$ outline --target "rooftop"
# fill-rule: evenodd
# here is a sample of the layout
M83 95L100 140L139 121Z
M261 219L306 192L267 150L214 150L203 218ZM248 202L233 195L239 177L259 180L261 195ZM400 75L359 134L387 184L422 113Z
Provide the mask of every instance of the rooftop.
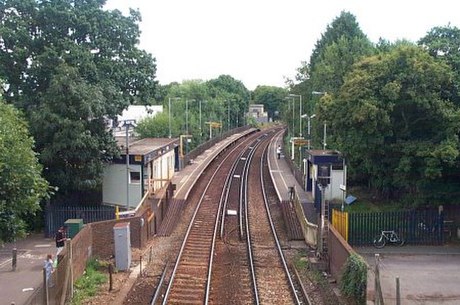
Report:
M151 138L137 139L129 138L129 155L145 155L151 152L166 146L171 145L171 146L179 144L179 138L173 138L172 139L166 138ZM126 137L116 137L116 140L119 147L122 148L122 154L124 154L124 150L126 142Z

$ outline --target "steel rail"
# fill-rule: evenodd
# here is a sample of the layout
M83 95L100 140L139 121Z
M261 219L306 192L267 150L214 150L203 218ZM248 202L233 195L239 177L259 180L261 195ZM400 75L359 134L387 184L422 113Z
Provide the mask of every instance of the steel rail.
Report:
M262 188L262 192L266 209L267 216L269 221L272 232L280 258L284 268L286 276L287 276L291 290L293 294L298 305L302 304L302 303L297 294L295 286L293 281L285 258L279 240L271 215L268 203L268 197L265 188L264 176L263 171L263 166L260 166L260 180ZM263 153L261 157L261 164L263 164L264 159L267 160L267 151L269 145L265 147L265 148Z
M248 200L247 201L248 193L248 185L249 169L254 155L257 147L261 144L260 140L252 149L245 164L244 173L243 187L244 201L239 204L244 206L244 218L246 238L249 267L255 299L254 301L256 305L260 305L260 301L258 291L257 278L255 270L254 258L249 225ZM243 219L242 215L240 215L240 219Z
M246 150L243 150L235 160L226 178L225 185L226 190L225 192L225 197L223 191L221 197L219 204L219 211L220 215L218 215L217 219L221 216L222 217L221 222L220 238L222 238L223 234L224 227L225 209L227 205L228 199L229 194L232 182L232 178L236 170L237 166L240 161ZM215 244L217 233L217 227L218 229L217 222L214 228L214 232L212 241L211 245L210 258L208 269L208 273L206 282L205 299L204 304L208 304L209 300L210 288L211 290L212 269L214 257Z
M220 237L222 240L224 232L225 217L225 213L228 201L228 199L231 187L232 181L231 179L235 172L238 164L246 150L242 150L244 151L241 151L238 157L233 164L231 170L230 169L231 174L227 175L227 177L224 185L226 186L226 190L222 194L220 201L221 203L223 200L223 205L222 209L223 213L221 214Z
M188 239L189 235L194 224L195 220L204 198L207 191L213 180L226 160L231 156L233 151L237 150L247 141L242 141L244 142L240 143L235 147L232 150L220 163L213 174L209 180L197 205L195 209L188 227L175 263L163 300L162 304L165 305L167 304L168 299L176 274L178 268ZM219 206L217 211L221 211L221 206ZM212 261L212 251L210 257ZM220 218L218 214L216 219ZM215 227L216 229L217 220Z

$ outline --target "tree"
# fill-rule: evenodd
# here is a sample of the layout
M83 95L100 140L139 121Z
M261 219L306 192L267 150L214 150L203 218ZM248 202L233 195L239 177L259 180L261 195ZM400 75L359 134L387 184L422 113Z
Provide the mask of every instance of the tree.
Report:
M350 175L355 182L367 182L370 187L389 197L399 198L410 197L412 204L427 202L433 191L432 187L455 162L459 155L459 141L457 136L460 126L460 110L450 101L442 98L443 88L448 88L452 82L452 71L447 65L433 59L429 54L418 47L403 44L386 53L364 59L358 63L346 79L336 99L324 98L319 107L319 119L329 121L332 130L331 137L339 149L345 154L350 165ZM440 203L432 201L431 204Z
M452 69L454 73L454 81L451 88L446 92L444 92L445 96L453 101L460 106L460 50L458 46L460 45L460 29L449 25L444 27L436 27L430 30L425 37L419 40L418 44L428 51L430 55L448 64Z
M255 104L263 104L265 109L268 113L269 118L276 119L280 118L278 111L278 109L281 109L282 104L286 103L287 90L279 87L269 86L257 86L253 93L253 100Z
M362 31L359 26L354 15L348 12L342 11L339 17L335 18L331 24L327 26L325 33L321 35L321 38L317 42L310 58L310 68L311 74L315 69L317 64L321 61L326 48L332 44L337 42L341 39L349 40L358 39L363 39L367 40L366 35Z
M241 81L239 81L228 75L221 75L216 79L212 79L207 82L211 98L222 99L221 105L227 117L225 121L229 120L227 128L233 128L238 125L241 126L244 119L244 114L248 111L249 107L250 92Z
M374 52L373 46L367 38L361 36L357 37L350 37L342 36L335 41L324 47L323 51L312 72L312 87L317 89L317 91L327 92L331 94L338 92L344 81L344 77L351 69L352 65L360 59L372 55Z
M112 137L105 129L105 119L114 117L129 105L140 102L147 103L153 98L156 84L154 80L156 69L154 60L151 55L137 48L139 35L138 23L140 19L139 11L131 11L127 18L118 11L103 10L104 0L0 0L1 23L0 28L0 75L6 82L5 100L24 110L34 136L41 163L48 169L45 174L50 183L59 187L60 192L68 195L96 189L100 186L103 162L117 156L118 150Z
M149 117L144 119L140 121L135 129L136 133L138 134L140 138L146 138L150 137L153 138L167 138L169 135L169 117L168 113L161 112L157 114L153 117ZM177 135L180 133L179 128L179 124L178 120L172 119L171 125L172 129L172 134Z
M0 98L0 214L0 242L8 242L24 235L25 231L25 220L29 215L33 215L40 207L40 200L47 197L48 183L41 175L42 169L33 150L34 146L34 141L30 136L27 127L27 123L21 114L13 106L5 104Z

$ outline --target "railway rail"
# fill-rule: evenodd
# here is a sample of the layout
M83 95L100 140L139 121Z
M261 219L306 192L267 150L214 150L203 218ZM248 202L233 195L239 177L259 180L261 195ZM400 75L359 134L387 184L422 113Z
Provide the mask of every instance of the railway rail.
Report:
M175 262L169 271L166 267L162 278L168 278L165 274L170 273L168 284L164 290L162 304L308 304L304 297L298 296L297 287L293 280L272 220L265 190L264 166L266 162L266 153L268 145L275 134L275 129L268 132L259 132L233 147L220 162L213 173L207 173L211 177L201 193ZM154 301L160 294L159 287L156 291Z

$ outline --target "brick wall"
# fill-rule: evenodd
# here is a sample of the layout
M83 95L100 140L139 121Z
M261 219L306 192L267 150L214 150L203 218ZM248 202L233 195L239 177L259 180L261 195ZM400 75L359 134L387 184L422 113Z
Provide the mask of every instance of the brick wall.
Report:
M83 273L86 267L86 263L88 259L92 257L92 230L90 225L85 225L84 227L72 240L73 266L74 278L80 277Z
M113 227L116 223L123 222L130 222L130 236L131 246L137 248L142 248L146 241L146 237L142 235L146 235L141 228L142 217L134 217L125 219L113 220L91 223L92 233L93 256L99 257L105 259L112 257L114 254L114 238ZM143 227L145 228L145 224Z
M331 224L328 239L329 266L331 275L338 281L340 281L341 271L343 266L346 262L348 258L354 251L352 248L343 238Z

